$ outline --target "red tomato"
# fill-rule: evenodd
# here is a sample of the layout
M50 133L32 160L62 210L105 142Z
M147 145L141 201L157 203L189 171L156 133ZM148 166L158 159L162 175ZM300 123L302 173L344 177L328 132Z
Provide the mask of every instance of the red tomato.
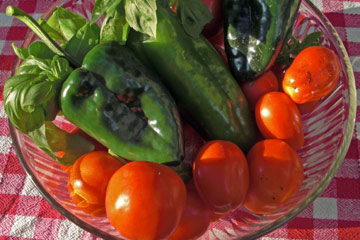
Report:
M202 0L208 7L213 16L213 19L207 24L205 26L202 32L204 36L208 38L213 36L217 34L223 26L223 1L221 0Z
M250 150L247 156L247 159L249 163L250 181L249 190L244 205L248 209L253 212L259 214L266 214L279 207L297 193L303 181L303 169L302 162L300 158L293 148L289 146L286 142L276 139L269 139L256 143Z
M76 161L71 168L68 180L68 187L71 199L81 210L94 216L97 216L105 214L105 199L106 187L113 173L124 165L120 160L105 152L98 151L85 154Z
M210 209L217 213L224 213L239 206L239 205L243 203L248 188L249 180L248 166L244 155L240 148L233 143L228 141L216 140L207 143L201 148L194 162L193 169L193 176L195 185L199 195L205 203L207 203Z
M179 240L192 239L196 239L205 233L210 224L210 217L212 212L203 202L195 191L191 190L187 190L187 196L186 205L179 224L175 231L169 238L169 240Z
M227 215L230 211L227 212L223 213L218 214L220 213L218 213L212 212L211 216L210 217L211 220L209 221L214 222Z
M304 138L302 130L302 122L301 115L296 105L285 93L279 92L271 92L266 94L257 102L255 112L256 121L259 129L264 137L268 139L274 138L284 140L289 144L296 149L298 149L302 147L304 143Z
M65 171L66 173L70 174L72 166L71 164L71 166L67 166L63 165L60 164L61 169Z
M251 111L254 111L257 101L264 95L269 92L276 91L280 90L279 89L278 80L272 71L269 71L264 74L258 78L253 81L249 81L245 82L240 85L242 90L248 101L249 105Z
M128 239L165 239L173 233L179 223L186 204L186 188L181 178L170 168L161 164L151 162L135 161L127 164L121 168L111 177L106 194L106 214L111 224L119 231L121 235Z
M283 91L288 94L294 102L300 104L311 101L316 101L330 93L334 88L338 81L341 70L340 62L336 54L331 50L322 46L316 46L312 47L309 47L300 52L295 58L293 62L288 69L285 74L283 82Z

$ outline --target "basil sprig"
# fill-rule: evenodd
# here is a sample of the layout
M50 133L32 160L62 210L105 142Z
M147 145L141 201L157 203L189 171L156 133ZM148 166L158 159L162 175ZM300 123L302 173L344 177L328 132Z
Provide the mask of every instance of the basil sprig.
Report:
M97 21L103 14L105 17L101 29L101 42L112 41L117 41L125 45L130 28L131 29L145 34L152 38L156 38L157 17L156 12L159 7L164 7L170 9L176 4L176 0L106 0L95 0L95 4L92 16L92 21ZM203 28L213 17L208 8L201 0L177 0L177 12L176 14L186 33L195 38L199 36Z
M29 135L37 146L50 156L64 165L70 165L82 155L95 149L93 144L81 137L67 132L59 128L52 122L60 111L59 102L59 97L63 83L74 67L80 67L84 57L91 49L99 43L100 35L100 28L94 23L89 23L82 17L62 8L57 8L52 14L48 21L41 19L37 22L23 11L10 5L7 9L7 14L16 17L30 27L44 42L32 42L28 48L22 48L12 45L17 56L23 60L15 75L7 79L4 88L4 109L13 125L22 132ZM55 42L61 42L60 46Z

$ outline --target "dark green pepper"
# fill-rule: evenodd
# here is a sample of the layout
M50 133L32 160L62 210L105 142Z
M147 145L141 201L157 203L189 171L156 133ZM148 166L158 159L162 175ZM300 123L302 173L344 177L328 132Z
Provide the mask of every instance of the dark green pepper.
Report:
M183 135L179 115L174 101L160 82L156 80L157 76L146 68L135 56L130 49L113 42L108 42L95 47L84 57L83 68L73 71L63 85L61 96L61 108L66 118L108 148L115 154L131 160L143 160L162 163L178 161L183 157Z
M251 116L247 101L236 81L232 76L220 57L204 38L195 39L187 35L176 17L168 10L159 7L157 11L157 27L156 38L149 39L146 35L134 31L130 32L127 43L143 61L148 62L160 75L164 83L172 93L179 106L185 109L210 139L219 139L232 141L246 151L256 142L254 121Z
M283 45L291 31L297 15L301 0L224 0L225 22L224 21L225 48L228 60L232 73L238 81L251 80L260 75L269 69L276 59Z

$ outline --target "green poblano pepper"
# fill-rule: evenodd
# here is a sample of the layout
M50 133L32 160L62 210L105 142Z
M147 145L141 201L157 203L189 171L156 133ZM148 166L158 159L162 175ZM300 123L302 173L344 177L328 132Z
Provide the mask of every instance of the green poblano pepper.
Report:
M224 22L225 48L230 68L237 81L252 80L263 73L268 70L275 61L282 47L291 31L297 15L301 0L224 0L224 7L225 15Z
M85 56L82 68L73 71L63 85L61 96L61 108L65 117L88 134L110 149L115 154L131 160L142 160L163 163L178 161L183 157L183 134L179 115L175 103L170 95L157 79L157 76L147 69L142 64L129 49L114 42L108 42L95 47Z
M169 10L159 7L157 10L157 27L156 38L150 38L143 34L131 30L127 44L137 55L140 58L154 68L159 74L165 85L170 90L178 104L185 111L192 123L201 130L208 139L218 139L232 141L245 151L248 151L256 141L254 121L250 112L247 101L235 79L234 79L221 58L211 46L205 38L192 38L186 33L178 20Z

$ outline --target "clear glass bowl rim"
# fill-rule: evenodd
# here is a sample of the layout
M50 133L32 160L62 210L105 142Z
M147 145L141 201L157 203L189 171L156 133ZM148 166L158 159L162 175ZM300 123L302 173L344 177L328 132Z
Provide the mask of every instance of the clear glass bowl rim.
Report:
M244 237L243 239L256 239L265 235L275 230L295 217L314 201L325 189L332 180L342 163L349 148L355 124L356 112L356 92L355 79L351 63L346 50L341 39L329 20L323 14L310 0L304 0L317 14L336 40L344 59L346 66L345 70L348 76L349 92L349 111L344 139L335 158L328 171L319 185L317 189L295 208L291 211L271 224L251 234ZM92 226L86 223L66 209L51 196L41 184L32 171L29 165L24 159L18 142L14 141L16 138L15 129L9 121L8 121L10 128L10 134L12 138L15 150L21 164L26 173L45 199L60 213L68 219L83 229L99 237L106 239L114 239L111 235ZM49 9L42 17L46 19L51 13L53 9L66 0L58 0L52 4ZM34 33L30 31L23 45L29 44ZM17 59L13 71L13 73L19 63L19 59Z

